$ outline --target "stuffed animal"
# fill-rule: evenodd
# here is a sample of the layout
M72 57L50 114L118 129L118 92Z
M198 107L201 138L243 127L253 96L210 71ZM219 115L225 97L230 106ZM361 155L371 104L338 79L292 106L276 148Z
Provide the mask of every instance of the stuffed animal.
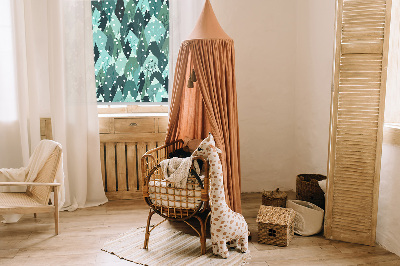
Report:
M222 165L218 154L222 151L216 147L214 139L210 132L208 137L202 141L198 148L194 151L193 156L202 156L208 159L210 167L210 192L211 214L211 235L213 254L226 258L229 256L227 242L236 243L242 252L248 252L248 226L243 216L242 215L231 210L226 203L224 189Z

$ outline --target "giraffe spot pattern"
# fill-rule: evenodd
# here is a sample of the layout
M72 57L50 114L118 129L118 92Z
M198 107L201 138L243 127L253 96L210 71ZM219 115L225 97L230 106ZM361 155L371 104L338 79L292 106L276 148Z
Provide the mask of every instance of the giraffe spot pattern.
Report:
M234 212L228 207L225 201L225 195L223 181L223 176L222 167L217 150L215 146L215 142L213 136L210 134L199 146L200 150L196 149L193 155L208 158L210 167L210 201L212 207L211 214L211 226L212 250L215 255L219 255L224 258L228 258L229 254L227 247L227 242L234 241L242 252L247 252L248 248L248 226L242 215Z

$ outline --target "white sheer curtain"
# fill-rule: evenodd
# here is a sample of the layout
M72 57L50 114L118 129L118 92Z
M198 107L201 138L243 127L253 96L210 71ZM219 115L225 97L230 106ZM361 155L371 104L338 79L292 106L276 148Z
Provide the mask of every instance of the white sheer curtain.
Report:
M0 1L0 10L4 11L0 17L0 34L1 38L0 45L0 125L0 168L11 167L13 168L20 167L23 163L20 140L17 105L15 103L17 100L17 93L15 89L15 62L14 58L15 48L13 38L11 11L11 1Z
M170 0L170 51L171 73L173 73L178 55L179 49L182 42L188 38L194 27L198 19L204 5L205 0ZM170 81L173 82L173 76L171 76ZM168 91L172 92L172 89Z
M11 81L7 85L7 90L16 91L18 96L13 98L12 107L18 106L17 118L12 120L9 114L1 112L0 123L11 119L17 126L2 127L2 136L6 134L14 136L21 135L8 143L0 142L0 167L19 167L28 163L29 155L40 140L40 117L52 117L53 139L63 145L66 198L63 209L69 210L102 204L107 201L104 192L101 175L97 109L95 90L92 35L91 26L91 8L89 0L10 0L5 2L11 3L12 18L15 44L16 86L12 86ZM11 161L4 161L6 150L15 151L16 157Z
M197 21L204 5L205 0L170 0L169 4L170 18L170 64L169 95L170 99L172 95L172 90L174 79L175 67L181 43L188 38L190 34L194 28Z

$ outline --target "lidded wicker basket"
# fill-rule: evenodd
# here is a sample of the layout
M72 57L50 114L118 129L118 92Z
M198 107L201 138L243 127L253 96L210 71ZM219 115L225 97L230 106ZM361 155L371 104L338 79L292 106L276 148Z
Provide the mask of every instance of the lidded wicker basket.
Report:
M288 246L294 235L294 220L297 213L292 209L261 205L258 214L256 222L258 223L258 242L260 243L273 245L285 247Z
M296 199L299 200L310 202L314 204L323 209L325 209L325 196L323 191L317 182L326 179L326 176L318 174L299 174L296 178Z
M277 190L271 191L264 191L262 195L262 205L270 206L279 207L285 208L286 206L287 197L287 193L284 192L279 190L279 188L275 189Z

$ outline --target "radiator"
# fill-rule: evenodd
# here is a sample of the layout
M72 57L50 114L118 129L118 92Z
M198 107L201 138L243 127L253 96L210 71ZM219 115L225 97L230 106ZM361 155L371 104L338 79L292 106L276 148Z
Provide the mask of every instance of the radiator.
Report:
M147 151L165 144L163 142L101 142L100 148L101 154L101 167L103 182L108 200L142 198L141 189L141 156Z
M101 164L101 169L104 187L108 200L142 198L141 187L141 158L144 153L159 146L164 145L165 134L167 125L167 116L164 117L131 117L127 118L107 117L100 117L100 142Z

